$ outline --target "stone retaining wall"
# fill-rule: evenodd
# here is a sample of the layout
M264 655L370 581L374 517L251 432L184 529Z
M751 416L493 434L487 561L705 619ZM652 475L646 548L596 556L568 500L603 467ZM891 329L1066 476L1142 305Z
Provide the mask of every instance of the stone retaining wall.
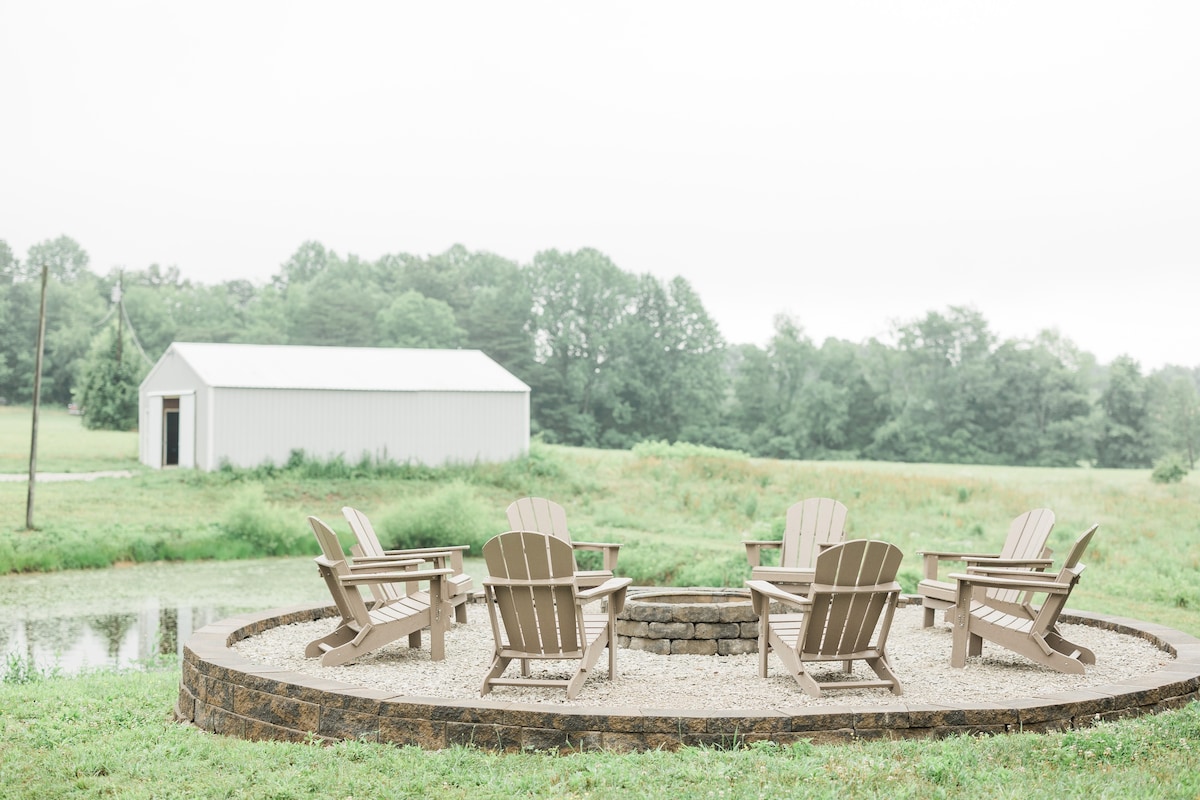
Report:
M1046 732L1086 727L1098 722L1179 708L1200 696L1200 640L1175 630L1132 620L1081 614L1064 615L1064 621L1098 626L1147 639L1176 657L1164 669L1115 684L1060 694L948 706L903 703L877 707L827 707L763 713L685 709L614 708L547 706L488 700L459 701L402 696L321 679L248 661L229 648L232 643L279 625L324 618L335 613L331 607L297 607L229 618L197 630L186 643L175 718L211 732L255 740L356 739L437 749L464 743L498 751L541 750L594 750L631 751L687 745L738 746L754 741L838 743L871 738L901 738L1026 731Z

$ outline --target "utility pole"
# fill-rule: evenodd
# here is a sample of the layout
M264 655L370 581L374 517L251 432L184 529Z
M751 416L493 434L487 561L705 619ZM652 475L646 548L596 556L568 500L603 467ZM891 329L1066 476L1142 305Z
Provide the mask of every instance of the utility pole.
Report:
M115 289L116 308L118 319L117 360L118 376L120 373L120 369L122 361L124 309L123 306L123 270L118 272L118 280Z
M26 530L33 530L33 514L36 477L36 464L39 412L46 315L46 298L48 274L48 265L43 262L41 280L41 291L39 317L39 324L36 349L32 413L32 427L26 515Z

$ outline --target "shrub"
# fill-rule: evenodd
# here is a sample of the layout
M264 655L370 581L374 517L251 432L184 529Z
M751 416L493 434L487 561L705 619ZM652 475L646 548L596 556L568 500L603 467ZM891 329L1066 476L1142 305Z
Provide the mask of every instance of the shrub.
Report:
M264 488L258 484L250 484L238 489L220 524L224 540L229 544L228 551L221 553L221 557L234 558L303 554L310 552L309 541L302 528L296 525L294 515L267 503Z
M1188 473L1183 456L1177 453L1172 453L1161 458L1155 462L1151 476L1151 480L1156 483L1164 484L1181 482Z
M718 458L732 458L745 459L749 457L746 453L684 442L669 443L663 440L639 442L632 447L632 453L638 458L690 458L695 457Z
M503 531L497 530L494 515L475 495L471 487L461 482L454 482L411 501L404 506L381 515L375 526L384 549L398 549L469 545L473 553L480 554L483 543L493 535Z

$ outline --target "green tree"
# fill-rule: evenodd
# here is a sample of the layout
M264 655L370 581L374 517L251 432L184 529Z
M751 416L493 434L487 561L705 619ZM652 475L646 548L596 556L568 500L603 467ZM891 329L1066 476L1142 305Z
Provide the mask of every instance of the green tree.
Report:
M818 368L818 351L797 320L780 314L775 320L775 331L765 351L750 345L741 349L741 360L733 388L737 405L735 415L738 425L747 436L750 451L757 455L778 458L803 458L809 453L811 437L810 418L804 404L811 396L808 385L813 380Z
M964 463L985 463L996 456L985 449L986 438L982 434L990 425L982 412L988 393L994 390L988 357L995 340L981 314L971 308L951 307L946 314L931 312L921 320L901 326L896 331L898 345L895 359L888 359L890 420L878 429L869 452L870 457L886 460Z
M629 311L636 281L597 250L585 249L570 254L553 250L537 253L528 269L532 315L533 338L536 343L536 367L529 376L534 419L550 441L591 446L599 445L601 429L595 415L597 402L608 402L603 394L615 385L610 376L617 339L616 333Z
M82 381L77 395L79 404L84 411L83 422L88 429L123 430L135 430L138 423L138 388L146 370L139 356L132 351L132 344L128 337L120 334L117 325L113 322L98 336L83 371Z
M382 345L411 348L462 348L467 334L457 325L453 311L445 301L430 299L413 290L407 290L392 299L391 303L378 312L376 326Z
M1109 366L1109 382L1099 400L1100 432L1096 446L1097 466L1115 468L1146 468L1152 466L1152 452L1148 393L1146 379L1142 376L1138 362L1128 355L1121 355Z
M4 287L11 286L16 279L20 264L16 258L11 248L5 240L0 239L0 287Z
M639 277L628 313L614 334L617 344L605 406L596 410L603 429L602 444L625 447L646 439L705 443L718 422L729 379L723 371L724 342L717 328L687 280L677 277L666 284L649 274Z
M30 247L24 266L24 278L31 280L39 280L43 265L48 266L50 276L62 283L71 283L86 273L90 259L87 253L77 242L65 235L58 238L41 242Z
M988 422L983 432L986 450L994 456L995 463L1046 466L1073 466L1091 457L1092 443L1091 405L1084 376L1076 366L1074 347L1044 335L1031 343L1013 340L1003 343L991 357L994 389L981 403Z
M307 283L289 283L285 298L289 326L288 341L294 344L334 346L374 346L379 344L379 334L375 327L377 316L386 299L372 281L372 269L352 254L344 262L330 252L328 266Z
M1154 452L1157 456L1179 452L1190 470L1195 468L1196 453L1200 448L1200 391L1197 384L1200 379L1200 370L1190 370L1178 367L1168 367L1153 374L1149 379L1150 399L1150 412L1154 427Z
M340 262L336 254L328 250L318 242L309 240L303 243L292 256L280 266L280 270L272 279L272 285L283 294L287 294L292 285L309 283L332 266Z

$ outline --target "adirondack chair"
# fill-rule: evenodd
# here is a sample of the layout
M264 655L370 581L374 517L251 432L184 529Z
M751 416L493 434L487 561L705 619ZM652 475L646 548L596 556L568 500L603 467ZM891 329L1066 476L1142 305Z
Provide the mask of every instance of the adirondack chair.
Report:
M487 695L495 685L563 687L569 700L577 695L604 648L608 648L608 679L616 678L615 618L623 607L630 578L612 578L591 589L580 589L575 578L573 553L569 544L549 534L525 531L510 531L491 538L482 549L490 575L483 583L495 645L493 662L481 686L480 695ZM541 678L532 676L529 663L531 659L572 660L579 662L570 678ZM521 678L500 677L513 659L521 661ZM585 604L606 599L607 613L584 613Z
M512 530L523 530L550 534L568 543L574 551L602 552L602 568L595 570L575 570L578 585L582 587L592 587L600 585L613 577L617 563L620 544L614 543L574 541L568 532L565 511L559 503L539 497L525 497L512 502L506 510L509 525Z
M421 630L429 628L431 657L435 661L444 660L444 633L447 622L446 580L453 572L449 569L416 569L424 562L418 559L396 560L388 568L352 566L343 551L335 533L320 519L310 516L308 520L323 552L315 560L342 619L333 632L309 643L305 651L306 658L321 657L322 666L334 666L350 662L404 636L409 636L409 647L420 648ZM365 585L426 582L430 585L428 591L401 596L395 602L368 608L359 588Z
M965 562L967 567L984 566L1007 568L1041 569L1051 565L1050 552L1046 545L1055 521L1054 512L1047 508L1036 508L1019 515L1011 522L1008 534L1000 552L991 554L925 550L917 553L923 557L923 578L918 584L918 593L922 599L924 628L934 625L936 612L940 610L948 612L956 604L957 587L951 580L938 580L939 563L943 561ZM1028 604L1028 594L1009 589L992 588L987 591L991 601L998 607L1005 605L1014 607Z
M454 608L456 622L467 623L467 605L473 586L473 579L463 572L463 553L469 549L469 544L437 548L417 548L397 550L384 550L368 517L362 512L351 507L343 507L342 512L357 540L352 549L355 564L372 565L386 569L388 563L396 560L417 559L428 561L437 569L450 568L453 574L447 579L449 604ZM376 605L393 603L405 594L419 591L414 583L403 587L389 583L369 585Z
M744 540L747 556L751 569L751 580L763 580L787 587L794 593L802 593L813 578L815 560L820 550L827 546L844 540L844 529L847 512L846 506L839 501L828 498L809 498L789 506L786 514L783 540ZM768 549L780 549L779 566L762 566L762 552Z
M826 547L816 558L813 580L803 598L765 580L748 580L753 608L759 616L759 677L767 677L768 652L774 652L807 695L818 697L825 690L885 688L900 696L903 687L887 661L886 643L901 588L895 577L903 555L897 546L880 541L852 540ZM842 661L845 674L851 671L852 661L864 661L874 672L878 679L818 681L809 668L815 662ZM772 605L798 607L802 613L772 611Z
M968 656L980 656L984 638L1056 671L1073 674L1085 674L1085 664L1095 664L1095 655L1091 651L1067 641L1056 627L1059 617L1084 568L1080 561L1099 525L1093 525L1075 540L1057 574L1028 570L997 568L987 566L972 568L965 573L955 573L950 576L958 583L957 599L953 614L954 623L951 665L964 668ZM992 588L1009 589L1019 592L1047 593L1041 607L1024 606L1034 612L1032 617L1020 609L1014 614L1010 606L996 607L983 590Z

